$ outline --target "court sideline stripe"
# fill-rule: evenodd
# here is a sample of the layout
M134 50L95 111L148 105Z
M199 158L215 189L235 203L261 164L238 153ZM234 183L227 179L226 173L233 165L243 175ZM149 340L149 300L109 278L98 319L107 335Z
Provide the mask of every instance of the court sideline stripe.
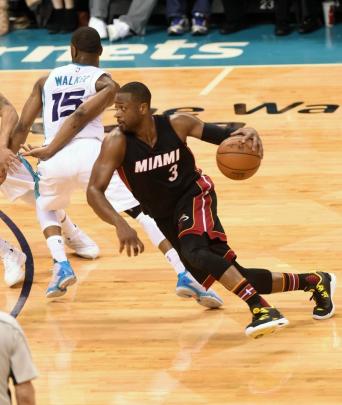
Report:
M200 95L207 95L224 79L234 68L235 67L226 67L200 92Z
M31 289L33 281L34 273L34 265L32 253L28 243L24 236L20 230L10 218L0 210L0 217L4 223L8 226L16 238L20 246L22 251L26 254L27 259L25 265L25 277L21 291L17 302L14 307L10 313L15 319L18 316L25 304L29 296Z

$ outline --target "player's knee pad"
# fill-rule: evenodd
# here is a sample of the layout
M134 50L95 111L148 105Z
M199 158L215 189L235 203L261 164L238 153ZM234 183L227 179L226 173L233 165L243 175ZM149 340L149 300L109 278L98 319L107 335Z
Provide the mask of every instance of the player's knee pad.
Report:
M42 231L51 226L61 226L55 211L45 211L41 210L38 206L36 208L37 216L41 226Z
M135 218L140 224L144 230L147 234L154 246L158 247L162 241L166 239L162 232L159 229L155 221L149 216L142 212Z
M206 236L191 235L187 235L180 238L181 256L195 268L204 273L212 275L218 281L222 276L230 267L230 263L225 259L210 249Z
M197 247L186 244L186 245L181 244L181 254L187 262L191 263L192 266L199 269L205 269L207 250L202 247Z
M265 269L245 268L240 265L236 262L234 262L234 266L237 268L241 275L247 279L250 284L255 288L258 293L263 294L272 294L272 286L273 282L272 277L272 272Z

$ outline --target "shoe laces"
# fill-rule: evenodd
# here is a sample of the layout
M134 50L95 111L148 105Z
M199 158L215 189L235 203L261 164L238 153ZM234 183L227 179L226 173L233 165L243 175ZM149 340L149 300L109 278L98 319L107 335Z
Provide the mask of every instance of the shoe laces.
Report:
M317 307L322 308L326 307L327 305L327 301L330 297L328 293L325 289L323 285L318 285L315 290L309 290L313 292L312 296L310 297L310 301L313 300L316 304Z
M255 317L259 320L264 320L270 317L269 309L264 307L254 307L252 311L254 317Z
M88 242L89 245L90 241L83 232L79 231L70 238L71 237L65 237L65 241L66 245L70 247L75 249L84 247Z
M305 291L309 291L312 292L312 296L310 297L310 301L312 300L316 303L316 307L323 308L327 307L327 302L330 298L329 294L322 283L322 278L320 278L320 281L314 286L305 289Z

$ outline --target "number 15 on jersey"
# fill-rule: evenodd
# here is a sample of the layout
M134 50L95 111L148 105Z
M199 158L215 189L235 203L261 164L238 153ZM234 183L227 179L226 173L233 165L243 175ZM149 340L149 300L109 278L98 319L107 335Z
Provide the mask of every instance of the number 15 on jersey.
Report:
M86 90L80 90L78 91L64 92L60 92L52 94L53 103L52 114L52 122L58 121L60 117L64 117L68 116L74 112L82 103L82 97ZM66 110L64 107L72 107Z

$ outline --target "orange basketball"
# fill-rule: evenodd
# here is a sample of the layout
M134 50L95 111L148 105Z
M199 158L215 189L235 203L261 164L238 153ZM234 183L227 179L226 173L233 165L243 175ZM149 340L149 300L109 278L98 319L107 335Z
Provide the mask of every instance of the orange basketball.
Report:
M216 157L217 165L221 172L227 177L234 180L243 180L248 178L255 174L259 167L261 162L261 158L258 151L252 151L252 140L249 140L243 144L241 143L242 135L231 137L223 141L218 147Z

